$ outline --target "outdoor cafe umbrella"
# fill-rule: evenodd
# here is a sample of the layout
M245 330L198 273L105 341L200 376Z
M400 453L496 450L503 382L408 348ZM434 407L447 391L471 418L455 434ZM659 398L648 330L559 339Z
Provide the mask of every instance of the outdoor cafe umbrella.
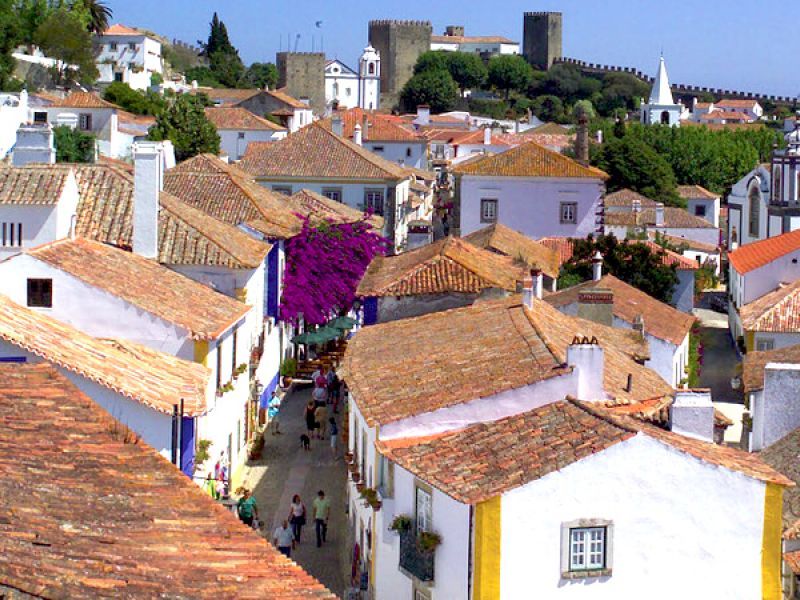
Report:
M345 316L340 316L327 323L326 327L332 327L341 330L348 330L352 328L355 324L355 320L349 317Z

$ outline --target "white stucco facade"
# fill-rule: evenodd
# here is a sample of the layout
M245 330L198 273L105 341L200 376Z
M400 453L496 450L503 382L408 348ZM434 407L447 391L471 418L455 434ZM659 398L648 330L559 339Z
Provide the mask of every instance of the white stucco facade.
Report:
M0 93L0 159L5 157L16 143L17 131L20 126L30 120L28 102L28 93L24 90L18 94L14 94Z
M800 426L800 405L797 400L800 389L800 365L794 364L768 363L765 368L763 389L754 392L749 395L750 412L752 416L752 429L750 440L750 451L758 451L768 447L796 429Z
M233 161L239 161L244 155L250 142L263 142L278 141L285 138L289 134L287 130L276 131L272 130L236 129L230 129L216 128L220 138L220 150L228 155L229 159Z
M376 141L367 140L363 142L363 146L369 150L385 159L405 167L412 167L422 169L427 169L427 142L399 142L374 140Z
M161 53L161 43L155 39L144 34L104 34L95 36L94 45L98 52L95 62L99 72L98 82L107 84L117 81L127 83L131 88L143 91L150 88L152 74L163 74L163 61Z
M704 219L715 227L719 227L720 202L720 198L687 198L687 210L693 215Z
M358 107L368 110L377 110L380 106L380 82L381 62L380 53L369 44L363 51L359 59L357 70L351 68L339 59L335 59L327 62L325 68L325 92L326 104L330 107L335 106L339 109Z

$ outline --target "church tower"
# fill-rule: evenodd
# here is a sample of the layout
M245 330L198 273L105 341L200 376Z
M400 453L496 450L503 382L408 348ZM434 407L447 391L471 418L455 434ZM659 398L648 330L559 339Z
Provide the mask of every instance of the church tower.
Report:
M662 124L672 126L679 126L684 107L680 104L674 102L663 56L661 56L657 73L648 102L641 105L641 122L645 124Z
M375 110L379 108L380 96L380 76L381 72L380 57L379 53L370 44L364 49L359 62L359 77L358 104L362 109L369 110Z

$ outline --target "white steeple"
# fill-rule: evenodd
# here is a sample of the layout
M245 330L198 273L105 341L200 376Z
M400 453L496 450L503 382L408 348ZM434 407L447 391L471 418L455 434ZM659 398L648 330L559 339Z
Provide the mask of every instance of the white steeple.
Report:
M663 55L661 55L659 63L658 72L652 88L648 104L652 104L665 106L674 104L674 100L672 95Z
M380 72L381 66L380 59L380 55L377 50L369 44L364 50L359 61L359 81L358 104L361 108L369 110L374 110L379 108L380 91Z

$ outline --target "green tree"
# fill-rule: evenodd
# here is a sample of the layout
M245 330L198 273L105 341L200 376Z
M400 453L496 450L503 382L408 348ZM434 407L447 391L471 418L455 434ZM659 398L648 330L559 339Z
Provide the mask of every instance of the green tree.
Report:
M20 40L20 32L19 21L12 5L13 0L0 0L0 90L4 90L9 89L15 66L15 61L12 55L13 50Z
M417 60L414 67L414 75L436 70L445 71L449 71L449 52L440 51L427 51L422 53Z
M236 48L230 42L225 24L219 18L215 11L211 22L209 36L206 43L201 43L203 50L203 55L209 59L209 67L215 79L222 85L228 87L238 87L245 73L245 68Z
M260 63L256 62L251 64L247 69L243 78L243 82L246 87L258 88L262 89L266 87L273 90L277 86L278 78L278 74L277 67L271 63Z
M572 108L572 116L576 122L581 116L585 116L589 120L596 118L596 113L591 101L584 99L575 102Z
M676 179L669 162L651 147L630 135L618 139L613 139L606 143L596 157L596 164L610 175L608 186L609 191L629 188L649 198L674 206L681 205L676 190Z
M466 90L479 88L485 83L488 73L486 66L479 56L473 53L458 52L450 53L447 62L447 66L451 76L458 86L463 97Z
M401 100L406 110L414 110L418 105L428 104L433 112L442 112L452 109L459 96L457 84L453 80L449 72L441 70L433 70L414 75L406 84L401 93Z
M54 71L54 78L57 83L63 84L73 80L77 80L83 83L91 83L96 79L98 74L94 60L94 54L91 35L79 17L63 8L59 8L50 14L37 30L33 39L46 55L54 58L58 61ZM77 73L72 69L70 65L77 66Z
M177 160L181 161L202 153L218 154L220 145L220 139L215 127L205 116L204 109L208 104L208 98L201 94L197 95L183 94L170 100L165 109L157 115L156 124L151 128L148 136L150 140L160 141L168 139L173 143Z
M20 42L30 46L34 45L34 37L37 30L47 18L52 11L51 7L48 0L15 0L14 7L18 20ZM4 8L0 14L10 15L10 12Z
M103 94L103 98L134 114L147 115L155 115L163 109L164 105L164 99L158 94L150 91L144 92L132 89L129 85L123 82L112 82L105 90Z
M189 67L185 72L186 80L190 82L195 81L197 82L199 86L216 88L223 87L212 70L208 67L204 66Z
M501 55L493 57L489 62L488 71L488 80L490 84L499 89L504 91L507 101L511 90L522 91L526 90L533 76L533 71L531 67L523 57L515 55Z
M89 32L100 33L107 29L113 13L111 8L102 0L82 0L84 5L88 11L90 16L89 27Z
M649 95L649 86L630 73L608 73L603 78L603 86L596 104L600 114L611 115L615 109L621 109L632 110L638 107L640 99Z
M57 162L80 163L93 163L95 159L95 137L91 135L65 125L60 125L53 129Z
M574 282L577 278L584 282L592 277L592 258L598 250L603 257L603 271L609 273L644 292L660 301L669 303L675 286L678 282L675 265L665 265L662 261L661 253L653 250L647 245L626 240L620 241L613 234L576 240L572 258L563 265L559 279L559 287L569 281Z
M198 41L198 43L203 49L203 55L210 58L212 54L221 51L226 52L234 48L230 42L225 24L219 19L218 14L214 12L210 25L210 30L208 38L206 42Z
M532 103L532 110L536 117L546 122L563 120L564 114L564 106L562 102L557 96L549 95L544 95L534 99Z

